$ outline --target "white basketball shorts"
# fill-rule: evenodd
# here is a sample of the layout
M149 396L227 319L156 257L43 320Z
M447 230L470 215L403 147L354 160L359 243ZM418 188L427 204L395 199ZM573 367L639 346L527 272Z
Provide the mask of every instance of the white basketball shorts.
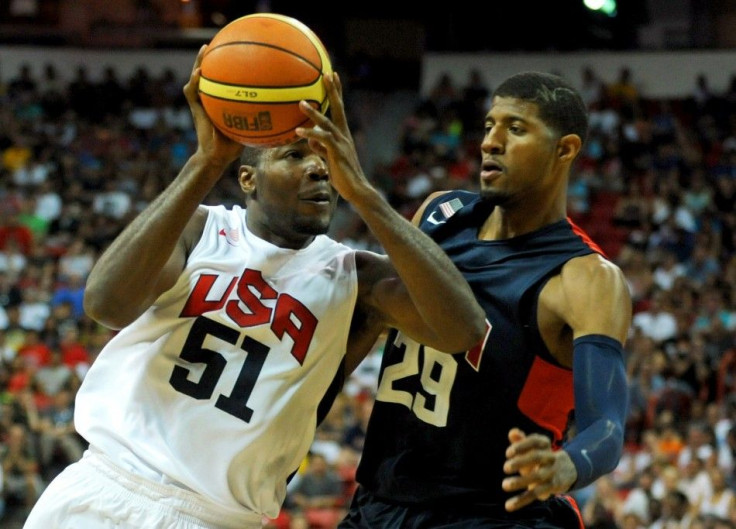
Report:
M144 528L169 529L261 529L262 517L255 513L235 516L227 513L193 493L175 486L156 483L121 469L113 464L102 455L87 450L81 460L69 466L51 482L32 509L23 529L140 529Z

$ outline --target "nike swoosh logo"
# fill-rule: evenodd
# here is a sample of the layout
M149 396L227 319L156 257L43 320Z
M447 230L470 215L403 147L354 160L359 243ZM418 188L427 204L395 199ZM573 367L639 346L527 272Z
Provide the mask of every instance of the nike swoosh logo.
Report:
M437 211L433 211L427 219L427 222L436 225L446 222L446 219L438 220L435 217L435 213L436 215Z

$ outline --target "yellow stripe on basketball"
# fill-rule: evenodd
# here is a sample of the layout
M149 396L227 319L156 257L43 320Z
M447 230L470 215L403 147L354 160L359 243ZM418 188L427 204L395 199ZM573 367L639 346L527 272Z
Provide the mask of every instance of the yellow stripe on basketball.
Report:
M276 103L297 102L303 99L320 101L323 96L322 80L321 75L317 81L309 85L297 87L279 87L273 88L247 87L216 82L202 77L200 78L199 91L214 98L236 101L259 103Z

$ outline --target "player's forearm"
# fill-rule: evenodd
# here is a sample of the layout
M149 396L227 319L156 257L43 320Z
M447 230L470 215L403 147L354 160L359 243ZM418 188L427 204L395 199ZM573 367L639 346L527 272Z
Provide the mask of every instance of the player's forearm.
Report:
M622 453L628 398L626 377L621 344L612 338L601 335L587 335L573 341L574 354L573 365L575 403L575 418L578 431L574 438L563 446L575 466L577 477L573 487L581 488L591 483L601 476L613 470L618 463Z
M434 336L422 342L440 350L451 352L465 350L477 344L485 334L485 313L478 304L467 282L443 250L431 239L394 210L374 188L362 192L360 199L352 199L352 204L385 250L420 315L429 328L434 329ZM447 317L450 310L453 317Z
M96 263L88 277L84 301L87 312L95 319L111 326L118 327L127 323L142 313L158 297L160 286L159 280L164 267L172 255L187 224L199 205L221 175L223 168L208 165L207 160L196 155L189 159L177 177L147 208L136 217L110 245Z

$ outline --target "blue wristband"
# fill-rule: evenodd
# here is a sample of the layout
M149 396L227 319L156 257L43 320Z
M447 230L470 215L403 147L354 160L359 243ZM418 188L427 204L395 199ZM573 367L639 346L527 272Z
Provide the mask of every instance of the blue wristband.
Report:
M577 489L585 487L601 476L614 470L618 463L623 450L624 426L627 412L628 394L627 381L622 347L621 343L610 337L602 335L587 335L573 341L573 383L574 387L576 436L562 447L569 455L577 471L577 479L572 488Z

